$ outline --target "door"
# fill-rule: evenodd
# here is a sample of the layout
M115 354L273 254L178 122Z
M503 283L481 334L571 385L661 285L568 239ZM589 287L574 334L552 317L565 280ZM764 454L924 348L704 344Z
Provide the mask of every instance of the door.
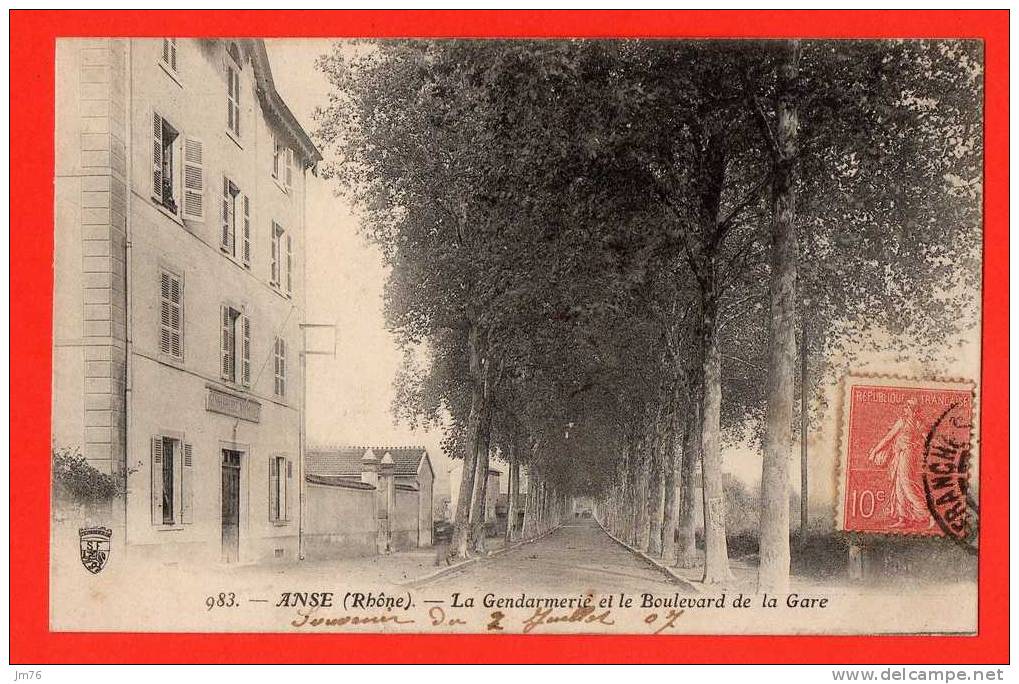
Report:
M239 553L239 519L240 497L240 452L224 449L222 454L222 558L224 563L234 563L238 561Z

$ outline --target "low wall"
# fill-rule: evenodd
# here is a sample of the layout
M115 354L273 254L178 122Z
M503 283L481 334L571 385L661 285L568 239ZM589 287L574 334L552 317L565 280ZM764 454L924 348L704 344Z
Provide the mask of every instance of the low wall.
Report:
M332 558L371 555L377 554L376 488L356 481L328 484L308 480L306 487L306 511L305 553L308 558Z

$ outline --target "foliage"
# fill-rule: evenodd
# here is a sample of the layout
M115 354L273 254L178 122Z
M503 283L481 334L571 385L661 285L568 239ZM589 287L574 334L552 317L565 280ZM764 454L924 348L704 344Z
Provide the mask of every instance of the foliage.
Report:
M54 494L59 498L64 498L82 504L91 504L107 502L124 493L124 484L109 474L103 473L90 464L80 453L78 448L54 447L52 451L52 473Z

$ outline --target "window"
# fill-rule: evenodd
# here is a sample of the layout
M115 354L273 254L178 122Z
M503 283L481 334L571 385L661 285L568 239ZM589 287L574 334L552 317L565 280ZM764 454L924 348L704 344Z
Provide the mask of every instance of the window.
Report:
M275 179L280 179L281 175L280 171L283 163L284 149L276 135L272 133L273 143L273 155L271 175Z
M230 306L221 306L221 313L222 328L221 333L221 376L228 381L246 386L250 385L250 322L249 318Z
M293 149L286 146L281 143L279 137L273 132L273 157L271 175L275 179L280 183L284 190L288 191L292 188L293 180L294 154Z
M160 274L160 352L179 360L183 358L183 288L181 276L162 270Z
M221 249L231 256L235 256L236 220L236 206L239 189L224 176L223 183Z
M204 174L203 145L200 139L184 136L158 113L153 112L152 196L155 202L176 216L180 215L184 220L204 221ZM181 144L183 144L183 165L179 162ZM178 206L183 183L183 207Z
M190 524L193 519L193 489L192 485L193 451L192 444L184 443L181 439L158 434L151 439L151 521L153 525Z
M292 271L293 261L291 236L276 222L272 221L271 244L270 285L278 289L284 289L287 294L291 294L293 281Z
M228 126L228 130L238 137L241 135L240 122L240 92L239 67L235 61L234 63L227 63L228 107L228 115L227 120Z
M274 391L275 395L282 398L286 396L286 364L285 341L282 337L276 337L274 343L273 351L274 361Z
M293 463L284 456L275 455L270 458L269 467L269 518L271 522L282 522L289 521L289 508L290 484L293 473Z
M240 258L246 268L250 268L250 202L247 195L242 195L236 185L231 182L228 178L224 177L221 219L221 250L233 258ZM240 228L240 247L237 243L238 223Z
M177 202L178 190L176 179L176 150L179 133L164 119L158 114L153 114L153 184L152 191L154 200L175 215L179 211Z
M177 38L163 38L162 43L162 52L161 59L164 65L172 71L176 73L177 69Z

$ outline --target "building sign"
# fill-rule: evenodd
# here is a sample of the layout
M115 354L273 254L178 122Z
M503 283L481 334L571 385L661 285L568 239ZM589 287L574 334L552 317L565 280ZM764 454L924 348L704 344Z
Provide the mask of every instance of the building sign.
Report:
M232 416L240 419L256 423L260 421L261 404L255 400L236 396L210 387L208 391L206 408L210 411Z

